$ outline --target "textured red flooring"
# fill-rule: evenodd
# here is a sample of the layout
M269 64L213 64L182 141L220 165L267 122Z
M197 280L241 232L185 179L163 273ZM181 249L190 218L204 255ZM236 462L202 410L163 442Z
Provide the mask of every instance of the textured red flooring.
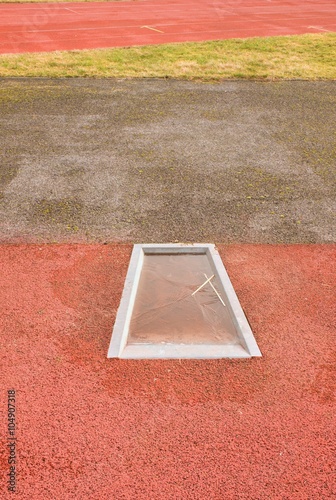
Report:
M335 408L336 361L335 338L336 246L272 246L250 245L219 246L220 252L263 354L261 359L204 361L124 361L107 359L106 354L132 247L121 245L2 245L0 249L1 401L0 486L1 498L7 498L4 480L8 469L5 437L6 425L6 390L13 387L17 390L17 499L218 499L330 499L336 497L335 452L336 413Z
M336 9L335 0L243 0L142 0L133 2L101 3L0 4L0 53L16 53L140 45L179 42L296 34L336 31Z

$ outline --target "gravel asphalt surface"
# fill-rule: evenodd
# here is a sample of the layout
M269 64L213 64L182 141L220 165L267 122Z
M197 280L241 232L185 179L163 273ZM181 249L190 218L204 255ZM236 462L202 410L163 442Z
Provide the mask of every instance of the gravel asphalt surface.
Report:
M334 241L336 138L335 130L336 82L246 82L199 83L168 80L52 79L1 79L0 86L1 171L0 176L0 242L106 242L215 241L219 243L329 243Z

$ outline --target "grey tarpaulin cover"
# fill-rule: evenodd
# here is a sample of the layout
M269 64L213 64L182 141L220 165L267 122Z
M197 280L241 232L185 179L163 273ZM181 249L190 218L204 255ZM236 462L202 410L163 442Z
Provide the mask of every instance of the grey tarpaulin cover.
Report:
M225 343L234 344L240 343L228 308L225 304L225 297L219 280L214 275L206 254L195 254L177 255L151 254L145 255L140 280L134 305L128 340L128 344L155 342L193 344L221 344ZM196 291L203 284L202 288Z

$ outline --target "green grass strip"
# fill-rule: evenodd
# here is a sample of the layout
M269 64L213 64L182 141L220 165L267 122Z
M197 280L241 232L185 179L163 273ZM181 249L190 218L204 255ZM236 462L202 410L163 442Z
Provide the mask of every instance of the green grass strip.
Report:
M292 36L240 39L195 43L185 43L138 47L44 53L30 54L8 54L0 56L0 77L92 77L145 78L173 78L208 81L223 79L267 79L272 80L283 79L332 80L336 79L336 33L327 33Z

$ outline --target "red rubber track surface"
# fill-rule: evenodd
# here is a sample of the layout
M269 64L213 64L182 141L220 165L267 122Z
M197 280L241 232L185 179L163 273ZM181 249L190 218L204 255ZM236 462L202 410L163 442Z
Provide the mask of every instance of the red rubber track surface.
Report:
M22 4L0 4L0 53L14 53L96 48L156 44L179 42L296 34L336 31L336 7L335 0L243 0L164 0L144 0L132 2L102 3Z
M6 491L7 458L6 418L7 410L6 389L16 388L17 426L17 499L156 499L228 500L241 499L330 499L336 497L335 452L336 413L335 408L336 363L335 336L336 245L330 245L244 245L220 246L219 250L263 354L262 359L195 361L190 360L152 361L113 360L105 358L131 252L130 245L1 245L0 250L1 399L0 468L1 498L13 498Z

